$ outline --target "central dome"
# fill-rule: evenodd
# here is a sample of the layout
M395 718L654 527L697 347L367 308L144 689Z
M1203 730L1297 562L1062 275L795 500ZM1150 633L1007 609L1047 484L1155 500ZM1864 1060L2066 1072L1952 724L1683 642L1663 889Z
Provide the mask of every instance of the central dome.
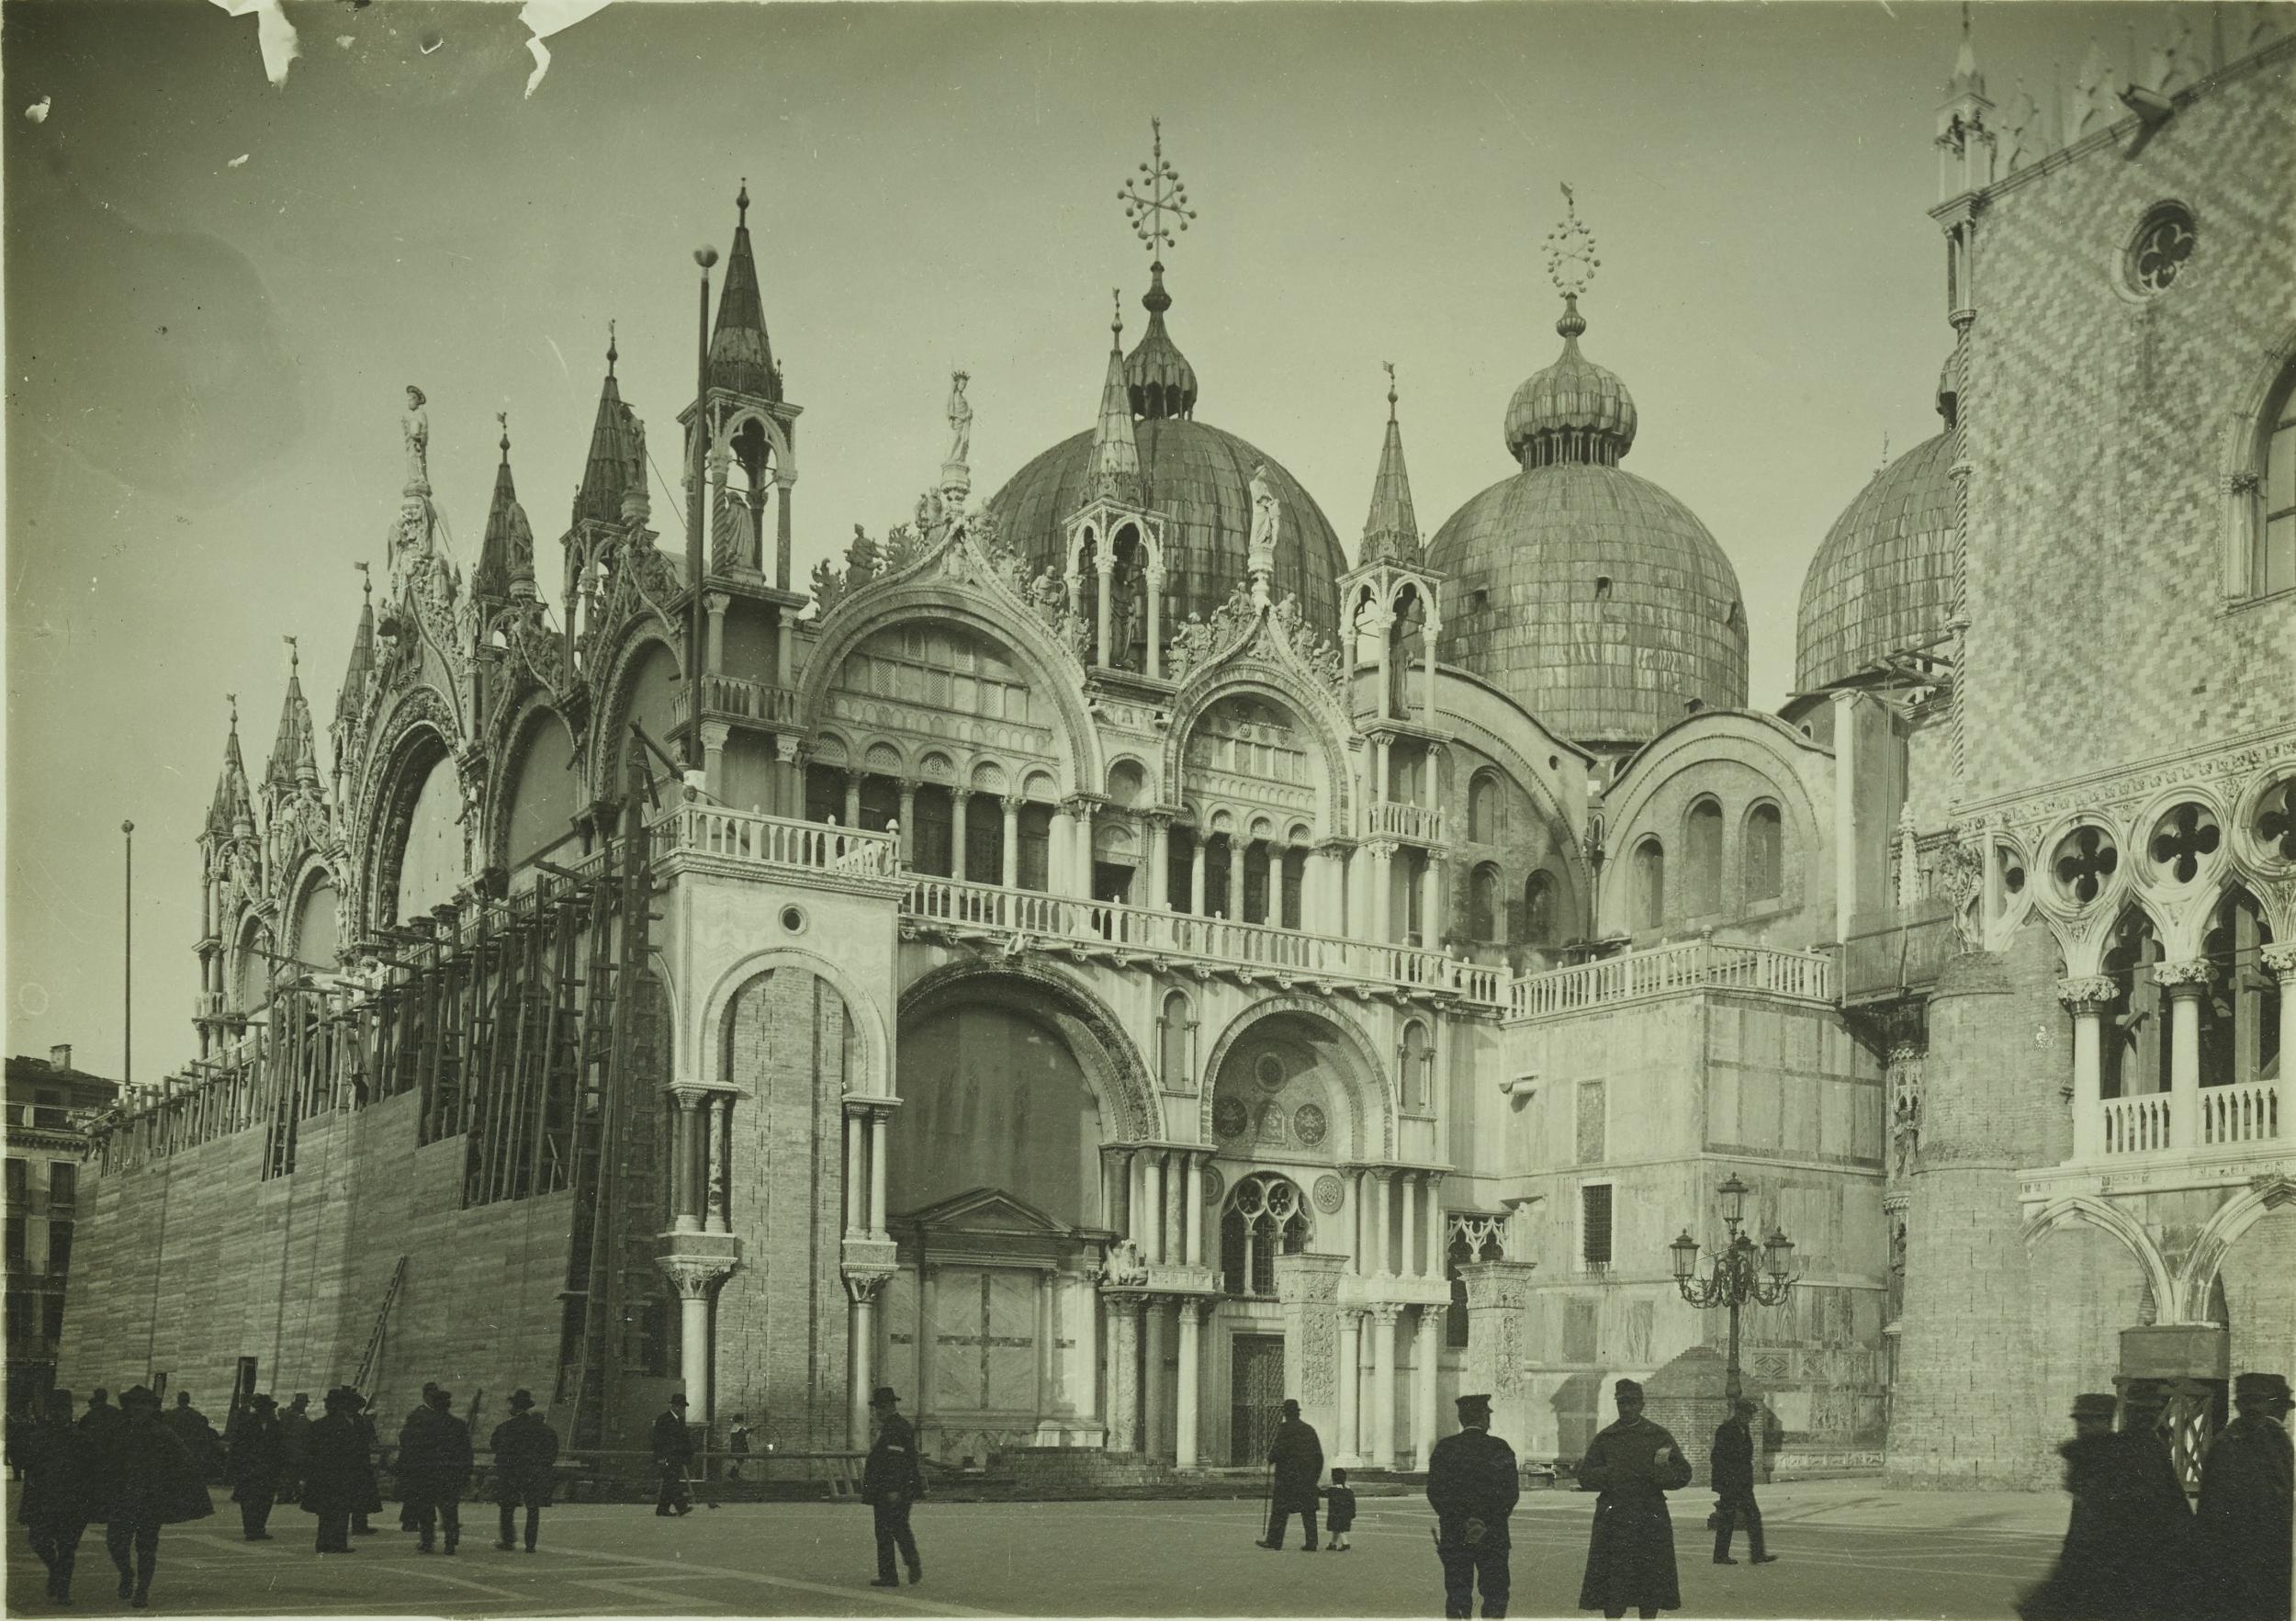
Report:
M1343 546L1316 501L1281 465L1247 441L1193 418L1198 391L1197 375L1165 330L1163 313L1170 305L1158 265L1143 303L1152 314L1147 333L1123 365L1131 399L1143 506L1165 519L1165 573L1163 625L1167 638L1193 614L1208 617L1248 578L1247 553L1253 512L1250 486L1255 468L1264 463L1283 509L1273 580L1275 596L1296 595L1307 623L1329 634L1337 629L1339 577L1349 568ZM1086 429L1041 454L1020 469L987 503L1005 542L1035 569L1066 568L1066 522L1086 500L1092 480L1096 430Z

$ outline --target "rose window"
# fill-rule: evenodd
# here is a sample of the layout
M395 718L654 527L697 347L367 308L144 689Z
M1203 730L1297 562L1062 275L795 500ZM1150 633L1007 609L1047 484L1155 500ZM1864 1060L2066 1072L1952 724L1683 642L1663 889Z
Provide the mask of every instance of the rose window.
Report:
M2109 831L2094 825L2077 827L2059 841L2052 861L2058 892L2066 900L2084 906L2096 899L2118 869L2119 852Z
M2172 286L2198 243L2192 216L2178 205L2161 206L2147 216L2128 250L2128 268L2131 281L2138 292L2155 296Z
M2255 836L2268 859L2296 865L2296 776L2274 783L2259 799L2254 822Z
M2220 847L2222 833L2215 817L2204 805L2189 802L2170 809L2155 826L2147 852L2156 875L2178 884L2189 883L2196 877L2203 861Z

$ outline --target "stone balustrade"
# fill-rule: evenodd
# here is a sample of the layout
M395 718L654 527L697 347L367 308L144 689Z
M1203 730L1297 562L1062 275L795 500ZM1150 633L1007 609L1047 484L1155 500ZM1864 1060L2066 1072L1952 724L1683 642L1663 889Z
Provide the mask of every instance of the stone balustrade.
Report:
M2167 1153L2184 1146L2174 1129L2178 1109L2193 1108L2198 1124L2189 1146L2198 1152L2281 1141L2283 1136L2277 1081L2199 1087L2189 1104L2170 1092L2156 1092L2101 1100L2098 1107L2101 1125L2096 1136L2101 1154L2111 1158Z
M1838 982L1833 960L1825 954L1697 941L1622 955L1520 977L1509 985L1508 1017L1518 1019L1555 1016L1604 1005L1701 990L1743 991L1829 1005L1836 1000Z
M793 724L795 714L795 692L776 684L718 673L703 673L700 679L703 719L728 719L769 727ZM673 726L682 726L691 718L689 691L681 685L672 696Z
M1435 845L1443 842L1444 811L1401 802L1375 801L1367 806L1366 836L1393 838L1420 844Z
M891 833L793 819L691 802L673 806L652 822L653 854L658 860L681 854L715 858L722 861L861 879L889 879L899 874L898 839Z

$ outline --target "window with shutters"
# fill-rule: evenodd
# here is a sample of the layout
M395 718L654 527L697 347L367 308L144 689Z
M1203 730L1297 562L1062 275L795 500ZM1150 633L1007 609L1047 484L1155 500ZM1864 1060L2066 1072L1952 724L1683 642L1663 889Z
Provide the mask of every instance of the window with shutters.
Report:
M1582 1185L1581 1191L1581 1255L1582 1269L1592 1272L1608 1271L1613 1260L1613 1184L1604 1182Z

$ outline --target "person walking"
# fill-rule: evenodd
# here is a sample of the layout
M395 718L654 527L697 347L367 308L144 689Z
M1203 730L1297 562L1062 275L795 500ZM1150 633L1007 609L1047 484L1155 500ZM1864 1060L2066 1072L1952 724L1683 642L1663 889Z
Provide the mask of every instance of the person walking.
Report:
M31 1548L47 1569L47 1597L59 1604L68 1604L77 1550L90 1515L89 1438L75 1426L72 1394L67 1389L50 1391L44 1415L14 1437L17 1462L24 1474L16 1517L26 1525Z
M2190 1509L2167 1454L2148 1434L2113 1432L2118 1400L2109 1393L2077 1396L2072 1413L2077 1434L2057 1450L2065 1461L2065 1488L2073 1499L2068 1526L2056 1564L2046 1579L2020 1596L2015 1607L2024 1621L2089 1621L2108 1616L2119 1621L2167 1621L2185 1613L2184 1580Z
M276 1400L265 1393L248 1398L227 1456L227 1472L232 1501L240 1504L243 1538L249 1541L272 1539L266 1526L278 1493L283 1458Z
M149 1608L149 1593L156 1572L160 1526L212 1515L213 1504L189 1450L161 1422L159 1396L141 1384L121 1393L119 1420L95 1437L91 1445L92 1505L107 1522L107 1548L120 1577L118 1595L137 1609Z
M729 1481L739 1481L742 1478L741 1472L750 1453L751 1430L744 1413L733 1414L727 1439L728 1460L725 1479Z
M311 1424L306 1436L305 1474L299 1497L300 1506L318 1519L316 1551L321 1555L352 1552L348 1537L353 1518L377 1498L373 1467L365 1432L357 1420L359 1396L346 1387L338 1387L325 1393L323 1416Z
M1509 1517L1519 1498L1520 1483L1516 1458L1508 1443L1490 1434L1491 1397L1482 1393L1456 1398L1459 1431L1437 1440L1428 1460L1426 1496L1436 1516L1435 1544L1444 1576L1446 1617L1469 1617L1476 1589L1480 1582L1483 1617L1505 1617L1511 1586Z
M1688 1486L1694 1470L1669 1431L1643 1417L1644 1395L1639 1382L1621 1378L1614 1389L1619 1419L1595 1435L1577 1471L1580 1489L1599 1492L1578 1607L1617 1618L1632 1607L1644 1621L1681 1606L1671 1523L1663 1493Z
M210 1423L203 1413L193 1406L190 1392L177 1391L174 1407L161 1415L160 1421L185 1447L204 1481L212 1480L219 1471L220 1450L219 1439Z
M282 1469L277 1502L292 1504L297 1501L303 1471L307 1437L311 1420L309 1413L310 1397L307 1392L296 1392L289 1405L279 1413Z
M383 1507L377 1465L379 1450L379 1439L369 1400L353 1387L343 1387L348 1398L348 1410L359 1433L365 1459L367 1488L366 1499L353 1507L350 1529L352 1536L377 1536L377 1529L369 1524L369 1514L381 1512Z
M913 1426L897 1413L898 1397L890 1386L874 1390L869 1405L878 1431L864 1466L861 1496L872 1507L878 1573L871 1585L896 1588L895 1552L906 1561L910 1584L922 1582L921 1560L910 1524L911 1507L926 1493Z
M84 1432L95 1434L105 1430L118 1424L122 1416L120 1410L110 1403L107 1389L98 1386L92 1390L85 1412L78 1421L78 1427Z
M1258 1546L1272 1551L1281 1549L1288 1521L1294 1513L1300 1517L1304 1537L1303 1551L1318 1550L1318 1489L1324 1463L1317 1431L1301 1418L1299 1401L1286 1398L1269 1455L1271 1469L1270 1514L1267 1534Z
M554 1429L535 1412L535 1398L523 1387L513 1391L507 1402L512 1415L493 1430L491 1436L495 1497L500 1515L500 1534L494 1547L501 1551L513 1550L517 1510L523 1508L523 1550L535 1552L542 1509L552 1501L553 1473L560 1441Z
M2291 1404L2290 1384L2283 1375L2248 1371L2234 1379L2235 1418L2217 1435L2205 1458L2200 1487L2198 1531L2205 1575L2193 1611L2234 1621L2286 1621L2290 1615L2291 1442L2283 1423Z
M468 1427L451 1412L451 1393L432 1383L425 1385L423 1404L409 1414L399 1436L399 1480L404 1503L414 1513L421 1553L433 1553L443 1532L445 1554L456 1553L460 1536L459 1504L475 1466Z
M655 1417L651 1438L653 1459L658 1476L658 1492L655 1514L658 1516L681 1515L692 1512L692 1503L686 1475L694 1453L693 1440L686 1421L688 1400L682 1392L670 1393L665 1411Z
M1348 1537L1356 1511L1356 1495L1347 1484L1348 1473L1345 1468L1334 1468L1331 1473L1332 1484L1324 1493L1324 1524L1327 1536L1326 1546L1327 1551L1350 1551Z
M420 1529L419 1495L408 1488L403 1453L403 1440L407 1426L417 1422L419 1416L427 1411L431 1396L439 1388L434 1381L425 1381L416 1406L409 1412L400 1428L401 1452L397 1460L396 1481L400 1500L400 1527L403 1534L416 1532Z
M1710 1455L1711 1483L1718 1499L1712 1522L1716 1534L1713 1559L1716 1564L1737 1564L1729 1552L1736 1528L1741 1518L1746 1525L1751 1564L1775 1562L1777 1556L1766 1553L1762 1521L1754 1495L1753 1446L1749 1421L1761 1410L1757 1402L1740 1398L1730 1415L1715 1430Z

